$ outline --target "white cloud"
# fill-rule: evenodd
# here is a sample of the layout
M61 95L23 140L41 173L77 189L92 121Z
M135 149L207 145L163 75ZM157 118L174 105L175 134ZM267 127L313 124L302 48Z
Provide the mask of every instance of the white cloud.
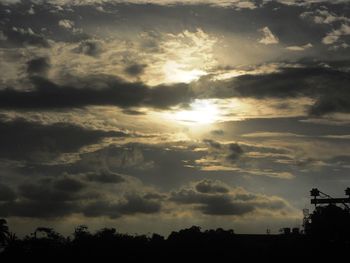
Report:
M35 14L35 10L34 9L32 5L28 11L28 14L33 15Z
M335 43L339 41L342 36L345 36L350 35L350 25L346 24L342 24L339 29L331 31L322 39L322 43L326 45L330 45Z
M310 43L300 46L290 46L286 47L287 50L294 51L303 51L307 49L311 48L314 46Z
M322 9L318 9L314 11L303 12L300 16L301 18L310 20L314 23L317 24L336 25L342 23L338 29L334 29L326 34L322 39L322 43L326 45L338 44L331 47L331 49L336 49L340 47L343 48L347 48L348 44L341 41L342 36L350 35L350 18L342 15L337 14L326 9L326 7L322 7Z
M339 37L339 36L332 33L327 34L322 40L322 43L326 45L329 45L334 43L338 41Z
M279 41L278 37L273 34L270 29L266 26L266 27L259 29L259 33L260 31L263 35L263 36L259 41L259 43L267 45L274 44L278 44L279 42Z
M314 23L319 24L330 24L341 21L342 22L349 22L350 20L349 18L341 15L340 16L332 12L330 12L327 10L316 9L318 10L311 12L305 12L300 15L301 18L306 19L311 19Z
M58 23L59 26L67 29L71 29L73 28L75 23L73 23L75 22L67 19L62 19L64 20L60 20Z

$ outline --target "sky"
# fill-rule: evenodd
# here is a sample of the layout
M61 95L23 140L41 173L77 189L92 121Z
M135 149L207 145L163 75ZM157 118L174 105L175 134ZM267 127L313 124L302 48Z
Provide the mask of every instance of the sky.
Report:
M145 234L155 232L166 235L175 230L196 225L205 229L222 227L240 233L265 233L268 227L275 234L282 227L301 227L303 209L310 208L309 192L313 186L333 196L343 197L345 188L349 186L350 148L350 1L302 0L182 0L90 0L86 1L74 0L0 0L0 217L7 218L12 231L21 235L31 233L37 226L50 226L64 234L72 233L76 225L86 224L93 230L105 227L114 227L120 232Z

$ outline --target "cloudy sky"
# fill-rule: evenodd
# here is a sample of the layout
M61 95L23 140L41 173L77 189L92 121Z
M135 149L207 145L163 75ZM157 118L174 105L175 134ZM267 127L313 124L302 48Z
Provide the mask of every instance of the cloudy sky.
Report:
M86 224L91 228L114 227L123 232L134 233L157 232L163 234L193 225L209 228L232 228L239 233L264 233L268 227L276 234L281 226L301 226L303 208L309 208L309 190L314 186L332 195L339 196L349 184L350 148L350 0L292 0L124 0L47 0L0 0L0 216L8 219L12 232L29 233L37 226L52 226L64 234L72 232L75 225Z

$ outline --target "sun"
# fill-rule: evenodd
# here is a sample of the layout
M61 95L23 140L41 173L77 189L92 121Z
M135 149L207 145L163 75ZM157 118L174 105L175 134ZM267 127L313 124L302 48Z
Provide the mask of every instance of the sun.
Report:
M213 123L217 121L219 117L219 110L215 104L209 100L202 100L196 99L190 106L190 110L185 110L177 111L174 115L174 119L177 121L183 122L189 124L209 124Z

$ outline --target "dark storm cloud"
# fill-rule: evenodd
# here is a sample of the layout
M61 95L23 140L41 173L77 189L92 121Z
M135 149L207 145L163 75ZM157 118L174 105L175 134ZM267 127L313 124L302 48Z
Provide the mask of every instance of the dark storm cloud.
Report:
M181 189L177 191L172 192L170 198L171 201L182 204L192 204L201 203L205 202L205 197L208 195L205 195L194 190L190 188L188 189Z
M45 76L50 68L50 63L49 58L45 57L36 57L38 58L34 58L28 61L27 62L27 73L30 75L34 75L36 74Z
M87 180L95 182L104 183L121 183L125 181L125 179L120 174L108 171L101 171L99 172L88 172L86 175Z
M195 205L195 208L204 214L211 215L233 215L238 216L246 214L260 208L265 209L276 210L284 208L287 205L281 200L275 200L246 192L245 193L226 187L218 182L209 180L204 180L196 183L193 188L183 188L178 191L171 192L170 200L176 203L186 205ZM222 187L225 187L225 191L214 189L218 184ZM210 186L205 188L203 192L201 188L204 185Z
M237 161L244 153L244 149L237 143L221 144L221 143L214 140L208 139L204 139L203 142L208 145L214 154L213 157L215 159L221 157L218 154L220 153L225 156L226 160L233 163Z
M244 152L240 145L236 143L230 143L228 149L229 147L229 153L227 157L228 160L231 161L235 161L239 159L239 158Z
M88 217L92 217L107 216L111 218L117 218L121 217L121 215L119 211L118 212L119 206L118 204L111 203L107 201L97 201L87 205L82 211L83 214Z
M295 68L282 68L277 72L265 74L256 74L252 75L248 74L236 77L224 83L218 83L226 86L218 89L216 95L220 97L251 97L259 99L270 98L287 98L305 96L313 97L328 92L333 91L334 87L338 87L344 90L350 79L348 73L325 67L299 67Z
M77 80L79 86L61 86L46 79L37 77L31 79L35 86L35 90L29 91L19 91L8 89L0 91L0 103L3 108L36 109L45 109L82 107L92 105L116 105L126 107L140 105L146 96L148 88L142 84L138 83L133 84L124 82L116 78L108 76L100 76L92 78L88 78L81 80ZM106 88L95 88L105 84ZM89 85L86 87L83 85Z
M143 198L148 199L154 200L152 199L159 200L163 200L167 198L167 195L166 194L162 194L153 192L149 193L148 193L143 196Z
M126 202L121 204L119 208L120 212L123 214L132 214L141 213L150 214L159 212L161 208L161 204L159 201L155 201L155 199L146 199L137 195L133 194L134 195L129 195L125 196Z
M64 178L57 180L54 184L54 188L61 191L66 192L77 192L84 188L84 184L80 181L79 180L67 177L64 177Z
M281 99L303 97L309 97L316 100L315 104L309 109L310 114L319 115L336 112L350 112L350 88L350 77L347 71L338 70L337 68L304 65L303 67L289 68L280 68L278 72L263 74L247 74L236 77L226 81L219 81L211 84L215 87L210 91L203 90L202 94L207 93L206 97L230 98L228 97L251 98L259 99L276 98Z
M198 192L203 193L225 193L229 192L229 189L223 185L221 185L214 181L208 180L204 180L196 184L195 188Z
M6 185L0 183L0 202L3 201L11 201L15 200L17 195L16 194L13 189Z
M138 195L134 194L130 194L125 196L124 197L125 201L120 201L116 203L108 201L98 201L90 204L84 207L82 211L84 215L91 217L102 216L107 216L112 218L116 218L120 217L124 215L145 214L152 214L160 212L161 208L161 203L157 200L152 199L152 200L144 198Z
M335 125L331 122L327 123L328 122L318 123L310 122L304 117L288 117L286 118L256 118L227 122L219 124L218 126L226 131L225 135L229 133L239 136L251 133L255 133L256 131L263 132L288 133L297 134L305 136L304 139L307 137L333 135L345 135L350 134L350 128L347 124L341 125ZM260 151L276 153L286 153L284 149L279 149L267 147L259 147L255 149L254 147L245 145L244 148L248 151Z
M203 214L212 215L242 215L253 211L254 210L254 206L247 204L238 202L234 202L229 198L221 196L214 196L216 197L211 197L207 199L205 204L200 206L199 209Z
M13 216L20 217L43 218L54 218L66 216L70 215L77 210L78 207L76 203L68 202L62 202L47 200L45 198L41 201L24 200L22 201L8 202L0 204L0 216L5 217L9 217Z
M0 120L0 146L0 157L5 158L19 160L23 159L28 160L39 161L48 160L57 156L62 153L76 152L82 147L90 144L97 143L102 139L106 137L126 137L129 135L119 131L112 131L92 130L66 123L43 124L36 122L30 122L23 119L15 119L11 121Z
M38 76L30 78L35 88L33 91L20 91L12 89L6 89L0 90L0 108L5 109L46 109L83 107L94 105L106 105L124 107L148 106L158 108L166 108L180 104L189 102L193 95L187 84L161 85L151 88L141 83L129 83L115 77L106 75L100 75L98 76L92 76L84 78L76 78L73 85L59 85L47 79Z
M67 216L73 213L81 213L87 216L107 216L113 218L121 217L125 215L144 214L153 214L161 211L163 195L156 192L147 192L143 194L133 193L126 193L121 196L110 194L113 198L106 198L107 192L103 185L99 185L99 191L97 192L94 185L90 184L91 180L85 181L83 175L74 175L64 174L59 176L34 178L30 181L19 184L17 194L7 185L0 184L0 216L11 216L41 218L54 218ZM98 182L94 176L93 181L100 183L121 182L115 173L114 175L119 181L109 178L98 178Z
M125 71L128 75L133 76L137 76L141 75L144 71L144 69L148 66L144 64L132 64L125 68Z
M221 145L220 143L213 140L207 139L205 139L202 141L211 147L217 149L221 149Z
M350 111L350 95L349 88L346 88L346 90L338 90L336 91L332 94L322 95L319 99L311 108L309 112L312 115L320 116L329 113L339 112L342 113L349 113ZM336 89L336 87L333 88Z
M161 108L165 109L171 106L182 104L189 104L194 97L194 95L191 89L187 84L183 83L177 83L179 84L167 85L160 85L154 88L149 89L148 95L145 100L145 105L153 106L154 107Z
M0 202L0 216L12 216L25 217L46 218L59 217L69 215L75 212L79 212L79 201L88 197L80 193L84 188L77 179L71 178L63 177L58 179L46 178L40 180L36 182L24 183L19 185L16 200L13 199L6 202Z
M84 188L84 184L78 180L73 178L63 178L65 177L52 180L54 179L43 179L36 183L27 183L19 185L19 192L20 196L25 198L29 200L41 202L47 200L45 201L61 202L77 200L82 198L78 193Z

